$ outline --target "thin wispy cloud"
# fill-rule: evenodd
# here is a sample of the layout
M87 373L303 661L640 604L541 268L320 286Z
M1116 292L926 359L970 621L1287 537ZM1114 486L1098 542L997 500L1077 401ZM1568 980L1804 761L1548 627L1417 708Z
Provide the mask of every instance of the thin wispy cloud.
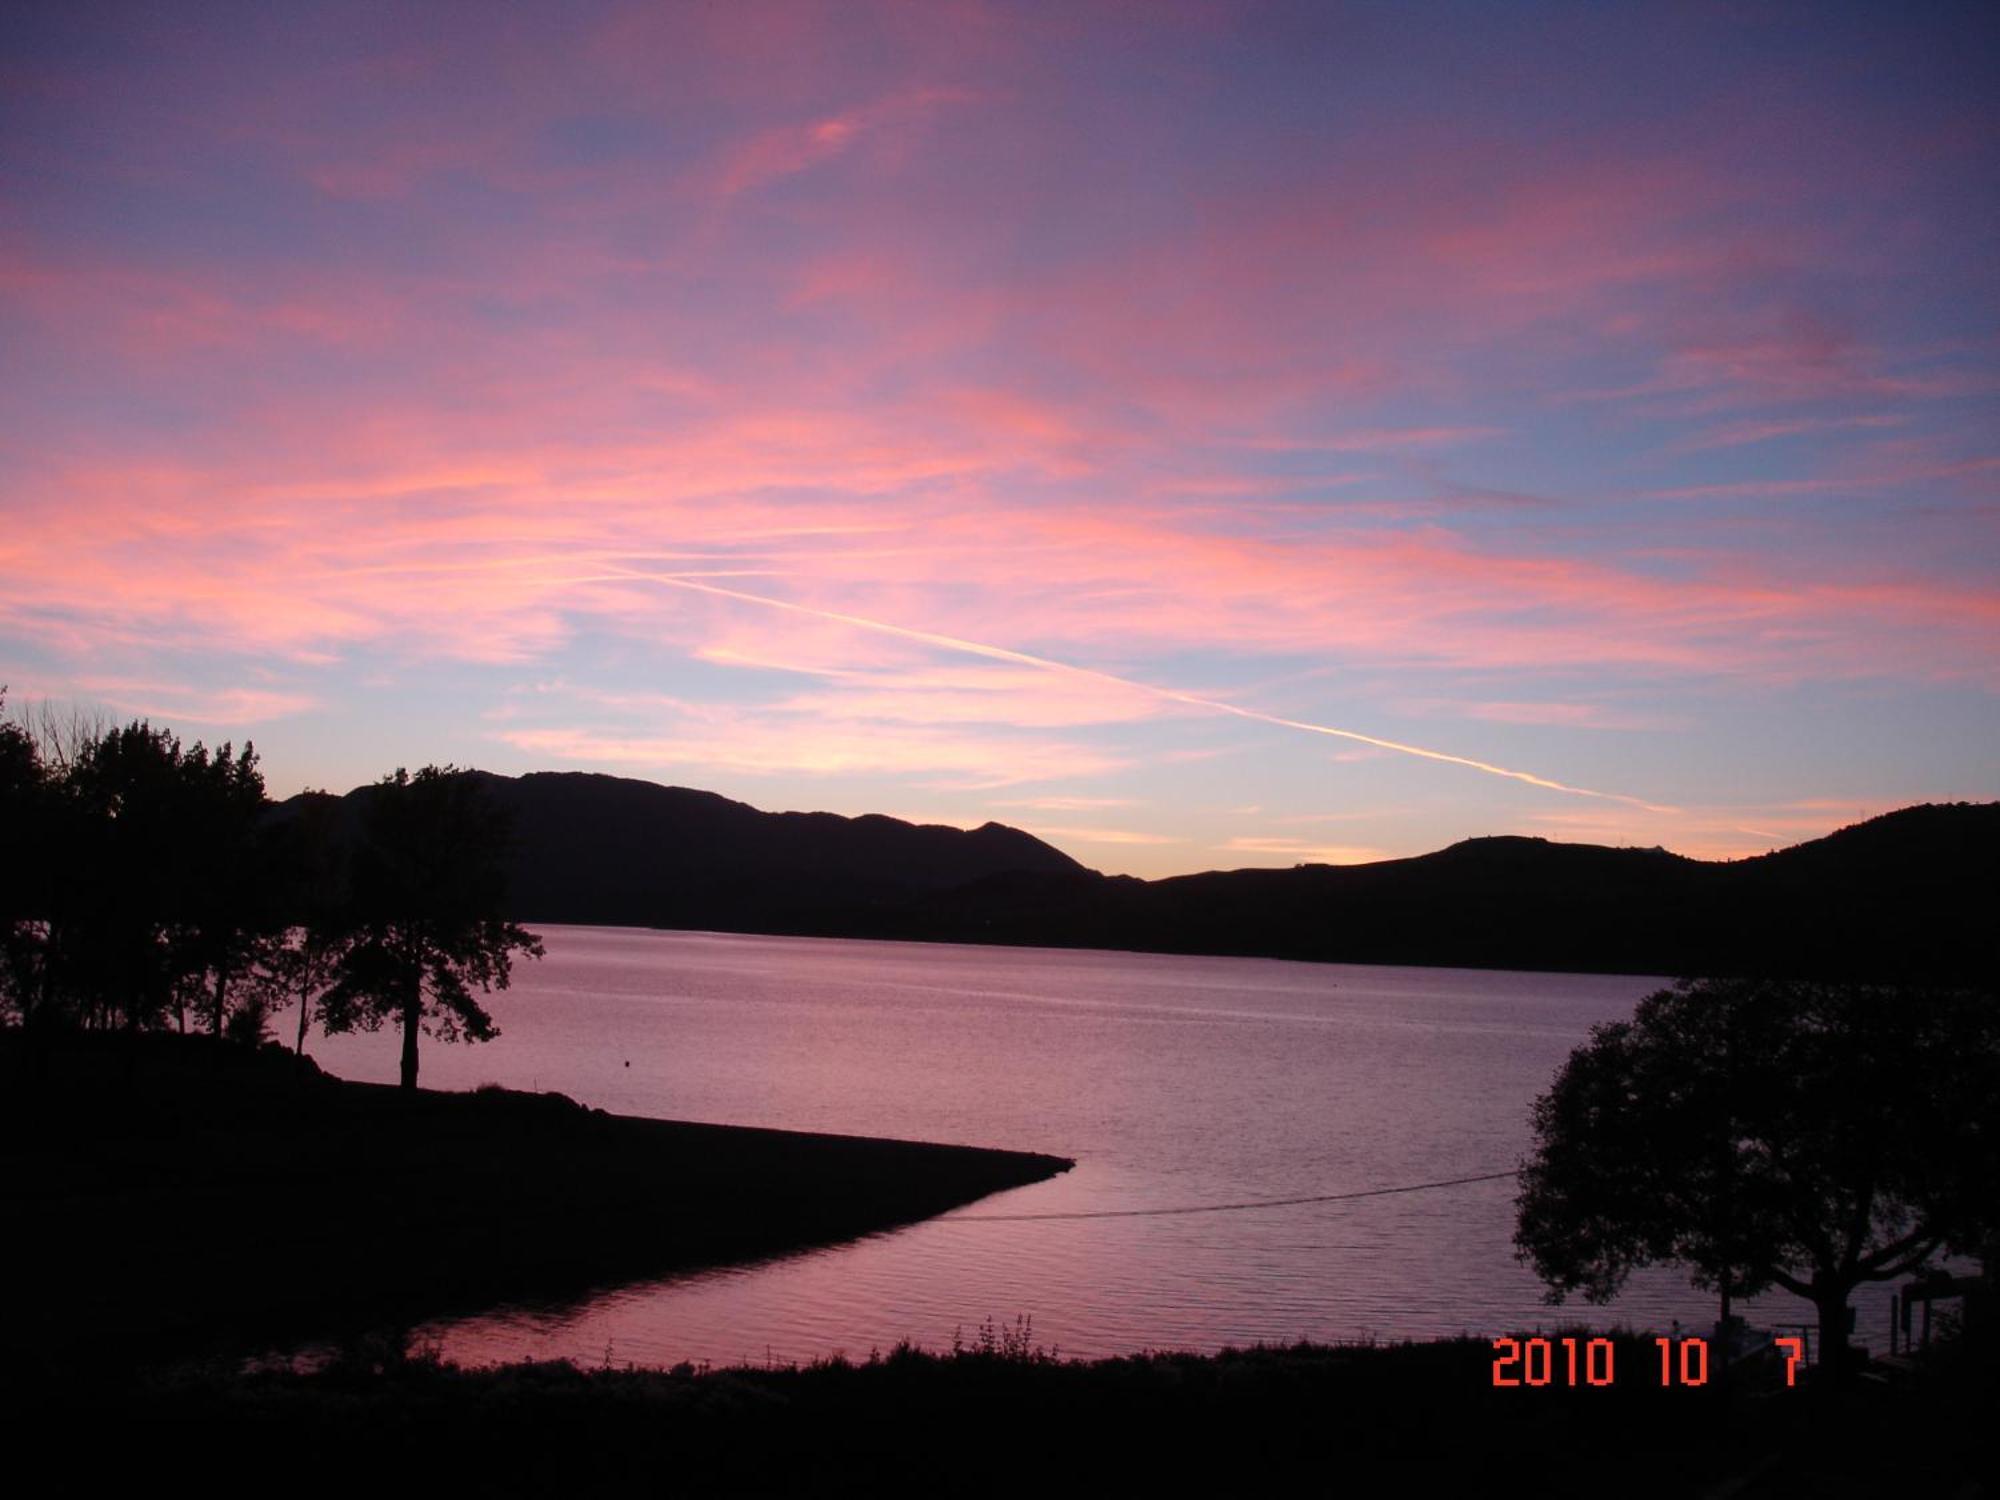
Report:
M1137 805L1136 799L1120 797L1056 796L1039 796L1026 798L995 799L989 805L996 808L1026 808L1044 811L1086 811Z
M1374 748L1481 772L1564 794L1622 802L1654 812L1674 811L1629 795L1590 789L1459 755L1322 724L1293 719L1014 650L732 590L686 578L661 575L629 575L647 577L647 581L704 592L768 608L794 612L968 654L1017 663L1052 672L1080 677L1120 689L1148 694L1159 699L1294 730L1356 741Z
M253 726L303 714L320 705L311 694L250 686L199 687L181 683L83 675L64 685L80 705L96 706L148 720L189 724L198 728ZM20 699L55 696L31 691L16 693Z
M1304 863L1345 864L1371 863L1387 857L1385 851L1371 846L1327 844L1287 837L1239 836L1218 847L1222 854L1249 854L1278 856Z

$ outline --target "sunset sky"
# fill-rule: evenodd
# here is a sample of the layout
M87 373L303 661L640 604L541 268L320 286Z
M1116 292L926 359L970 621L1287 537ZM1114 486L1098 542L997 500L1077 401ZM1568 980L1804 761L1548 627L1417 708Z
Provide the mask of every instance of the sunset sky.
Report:
M1415 854L1471 834L1512 832L1739 856L1914 801L2000 797L2000 8L1988 5L1066 4L17 4L0 16L0 676L11 710L46 699L259 746L272 794L366 782L403 763L601 771L712 789L758 805L1026 827L1096 868L1144 873Z

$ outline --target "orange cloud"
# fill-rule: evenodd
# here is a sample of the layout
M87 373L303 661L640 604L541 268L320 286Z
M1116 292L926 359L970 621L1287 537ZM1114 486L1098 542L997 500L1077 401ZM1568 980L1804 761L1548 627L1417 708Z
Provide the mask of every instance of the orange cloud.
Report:
M1242 836L1232 838L1217 848L1225 854L1244 853L1278 856L1285 862L1295 863L1352 864L1371 862L1390 857L1382 850L1367 846L1329 845L1285 837Z

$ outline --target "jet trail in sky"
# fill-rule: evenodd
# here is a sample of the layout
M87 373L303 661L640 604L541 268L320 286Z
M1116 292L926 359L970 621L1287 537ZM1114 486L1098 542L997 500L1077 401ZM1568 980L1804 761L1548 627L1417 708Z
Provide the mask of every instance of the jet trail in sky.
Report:
M1627 795L1585 788L1467 757L1322 724L1283 717L1019 651L703 583L687 577L631 571L613 575L619 578L642 580L780 610L920 642L953 651L1101 681L1171 701L1289 729L1335 737L1402 754L1464 767L1557 792L1626 804L1656 813L1674 814L1678 809Z

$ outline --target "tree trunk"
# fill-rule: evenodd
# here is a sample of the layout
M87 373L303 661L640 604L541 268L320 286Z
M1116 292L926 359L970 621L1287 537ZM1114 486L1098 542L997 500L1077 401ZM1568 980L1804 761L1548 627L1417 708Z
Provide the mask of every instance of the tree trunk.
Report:
M300 1007L300 1015L295 1054L302 1057L311 1017L312 1002L310 985L301 985L299 997Z
M59 965L58 950L61 939L59 925L51 921L44 940L40 978L40 997L35 1009L35 1020L46 1021L55 1015L56 976Z
M412 1090L417 1087L418 1069L418 1042L421 1008L421 982L411 985L404 999L402 1013L401 1087Z
M1716 1332L1716 1353L1715 1376L1718 1390L1728 1390L1732 1384L1732 1367L1736 1344L1734 1334L1732 1311L1732 1284L1726 1272L1720 1280L1719 1292L1720 1306Z
M1819 1362L1826 1381L1836 1384L1843 1383L1847 1375L1850 1356L1847 1341L1850 1285L1828 1286L1814 1282L1813 1299L1817 1310L1821 1346Z

